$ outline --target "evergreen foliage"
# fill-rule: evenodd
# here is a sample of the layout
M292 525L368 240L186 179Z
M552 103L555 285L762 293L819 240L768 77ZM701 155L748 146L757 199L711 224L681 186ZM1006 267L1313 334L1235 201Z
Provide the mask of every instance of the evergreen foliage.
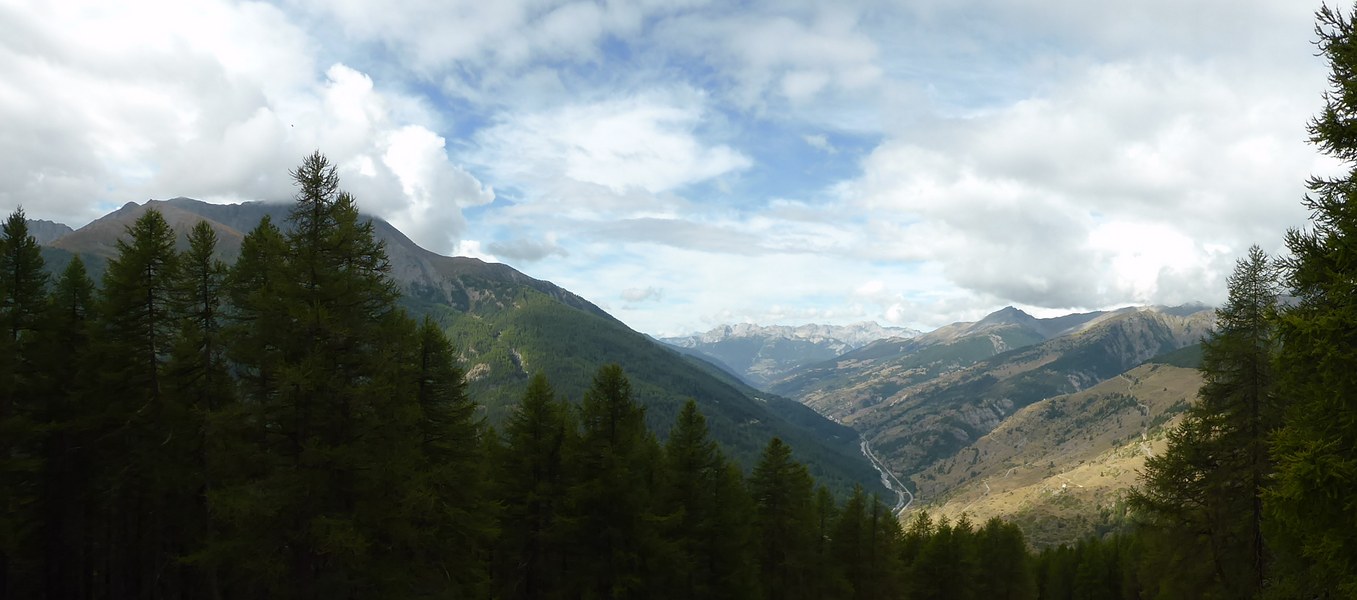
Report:
M1131 504L1139 509L1159 558L1177 572L1200 571L1205 556L1211 569L1178 583L1199 582L1193 593L1242 597L1255 595L1264 583L1269 558L1263 538L1262 496L1264 483L1271 473L1266 441L1280 423L1281 413L1274 394L1275 312L1278 294L1275 270L1267 256L1255 245L1239 263L1229 279L1229 299L1217 312L1216 329L1202 344L1201 371L1205 380L1196 403L1169 437L1169 446L1165 453L1147 460L1143 485L1131 495Z
M497 594L506 599L529 598L561 598L564 593L565 564L568 543L565 499L570 482L567 466L571 461L566 452L576 447L574 423L568 419L568 407L557 399L545 375L534 375L524 396L504 426L504 444L496 456L495 496L502 501L494 566Z
M1312 212L1312 229L1288 231L1286 242L1291 254L1285 261L1285 280L1297 302L1283 313L1278 329L1282 351L1278 354L1279 389L1289 406L1284 427L1278 432L1272 447L1277 472L1264 503L1276 542L1285 556L1278 579L1287 594L1316 596L1322 594L1357 596L1357 502L1352 484L1357 478L1357 346L1357 209L1353 202L1357 177L1357 16L1325 6L1318 11L1317 48L1330 64L1330 88L1325 94L1326 107L1309 125L1310 141L1324 153L1342 162L1348 171L1337 177L1312 177L1304 204Z

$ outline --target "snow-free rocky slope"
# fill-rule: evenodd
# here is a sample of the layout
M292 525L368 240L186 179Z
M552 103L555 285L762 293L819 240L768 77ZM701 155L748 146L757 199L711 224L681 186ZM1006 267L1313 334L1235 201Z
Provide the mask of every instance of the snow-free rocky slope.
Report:
M923 484L931 467L955 457L1023 409L1047 399L1086 390L1122 374L1149 359L1199 342L1213 324L1214 312L1203 305L1169 308L1149 306L1039 320L1010 307L974 323L957 323L909 340L883 340L823 363L804 368L772 386L771 391L797 399L836 420L853 426L871 443L876 453L899 477ZM1195 388L1178 394L1195 397Z

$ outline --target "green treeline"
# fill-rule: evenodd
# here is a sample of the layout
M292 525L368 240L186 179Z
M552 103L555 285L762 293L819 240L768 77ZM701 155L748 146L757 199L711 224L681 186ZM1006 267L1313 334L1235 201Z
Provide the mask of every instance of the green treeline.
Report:
M917 521L905 531L886 505L859 488L842 502L816 483L785 442L773 437L748 476L717 447L695 402L684 405L662 446L619 365L601 367L579 403L566 402L539 374L497 432L486 425L466 390L453 346L433 321L415 322L400 307L383 250L325 158L316 153L292 172L299 190L285 228L266 218L244 238L238 262L229 267L214 259L216 235L205 222L190 231L186 250L176 250L176 234L157 211L149 210L128 229L98 286L76 258L58 277L50 277L20 210L0 230L0 586L3 598L807 598L934 598L975 583L978 596L1033 597L1022 535L1011 525ZM973 570L961 583L949 576L962 565Z

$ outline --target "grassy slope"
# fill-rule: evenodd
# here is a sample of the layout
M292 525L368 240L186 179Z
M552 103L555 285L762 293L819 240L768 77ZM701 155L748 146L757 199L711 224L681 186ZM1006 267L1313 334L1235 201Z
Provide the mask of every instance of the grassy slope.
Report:
M1032 544L1042 546L1068 542L1115 527L1124 508L1122 500L1127 489L1134 485L1147 455L1164 451L1164 433L1194 399L1202 380L1197 370L1159 363L1172 357L1149 362L1082 392L1046 399L1022 409L994 430L948 458L934 462L914 479L919 489L920 507L954 518L965 512L977 521L1000 515L1020 524Z

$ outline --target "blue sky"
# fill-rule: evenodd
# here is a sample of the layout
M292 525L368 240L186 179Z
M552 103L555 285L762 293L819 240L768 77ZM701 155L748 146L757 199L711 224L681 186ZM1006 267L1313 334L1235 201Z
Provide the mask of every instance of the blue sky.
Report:
M364 209L390 220L430 250L502 262L580 293L647 334L680 334L734 321L773 324L876 322L928 329L1013 304L1040 315L1140 304L1220 301L1232 263L1254 242L1276 253L1286 227L1304 226L1303 180L1336 167L1305 144L1305 123L1320 107L1326 72L1311 44L1315 3L1304 0L1150 0L1118 4L1067 0L548 2L534 0L381 2L358 0L117 2L0 0L0 208L78 226L127 201L186 196L217 202L288 199L292 192L286 171L314 148L328 154Z

